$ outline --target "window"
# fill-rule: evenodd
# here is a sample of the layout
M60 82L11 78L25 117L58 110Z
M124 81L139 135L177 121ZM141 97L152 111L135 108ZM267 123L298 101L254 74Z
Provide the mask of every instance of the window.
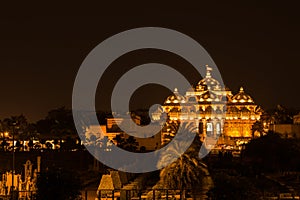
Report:
M221 134L221 124L218 122L216 125L216 134L219 135Z
M213 124L210 122L209 121L206 125L207 136L212 136L213 134Z
M208 122L210 123L207 123L207 131L212 131L212 123Z

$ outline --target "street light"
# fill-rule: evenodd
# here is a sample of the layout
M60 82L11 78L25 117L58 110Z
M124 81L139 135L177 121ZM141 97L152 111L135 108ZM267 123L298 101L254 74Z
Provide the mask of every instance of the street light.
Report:
M9 133L8 132L4 132L4 137L8 137L9 135Z
M15 199L14 181L15 165L15 147L14 143L15 129L17 124L18 123L14 122L12 124L12 140L13 144L12 148L13 146L12 159L12 184L11 191L12 199Z

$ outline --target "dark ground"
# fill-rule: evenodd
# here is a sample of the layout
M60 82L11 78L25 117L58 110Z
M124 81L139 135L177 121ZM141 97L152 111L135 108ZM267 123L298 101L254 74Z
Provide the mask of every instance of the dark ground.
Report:
M16 173L23 173L24 168L23 164L29 159L32 163L35 170L37 166L37 156L41 156L41 170L45 170L45 169L53 167L58 168L63 168L68 170L81 172L89 170L92 166L93 162L93 157L86 151L78 151L62 152L56 151L36 152L15 152L15 169ZM3 173L12 169L12 152L0 152L0 172Z

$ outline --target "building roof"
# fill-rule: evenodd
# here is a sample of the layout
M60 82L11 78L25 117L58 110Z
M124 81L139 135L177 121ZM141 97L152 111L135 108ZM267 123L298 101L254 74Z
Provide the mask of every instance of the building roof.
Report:
M241 87L238 94L234 95L232 98L232 103L236 103L249 104L253 104L254 102L250 95L249 96L246 92L245 94L243 87Z
M198 91L213 90L221 90L221 86L219 82L216 79L212 78L211 74L212 68L209 68L208 65L206 65L207 69L206 73L206 77L199 81L196 87L197 92Z
M113 181L111 175L103 175L100 182L98 189L99 190L112 190L116 189L114 187Z
M217 101L219 100L218 96L214 93L209 91L207 91L205 92L199 96L199 98L200 102L205 101L211 102L213 101Z
M111 170L110 175L103 175L100 182L98 189L99 190L111 190L120 189L122 188L122 184L126 184L124 183L126 182L122 183L122 181L120 175L117 171L112 171Z
M177 87L176 89L175 87L173 94L168 97L165 102L165 104L176 104L185 103L185 97L179 94Z

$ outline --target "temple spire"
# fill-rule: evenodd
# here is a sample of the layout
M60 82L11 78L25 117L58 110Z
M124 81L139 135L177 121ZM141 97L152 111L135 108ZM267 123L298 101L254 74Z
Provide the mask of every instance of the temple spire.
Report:
M206 67L206 78L211 78L211 73L212 69L213 68L209 67L209 65L205 65Z

